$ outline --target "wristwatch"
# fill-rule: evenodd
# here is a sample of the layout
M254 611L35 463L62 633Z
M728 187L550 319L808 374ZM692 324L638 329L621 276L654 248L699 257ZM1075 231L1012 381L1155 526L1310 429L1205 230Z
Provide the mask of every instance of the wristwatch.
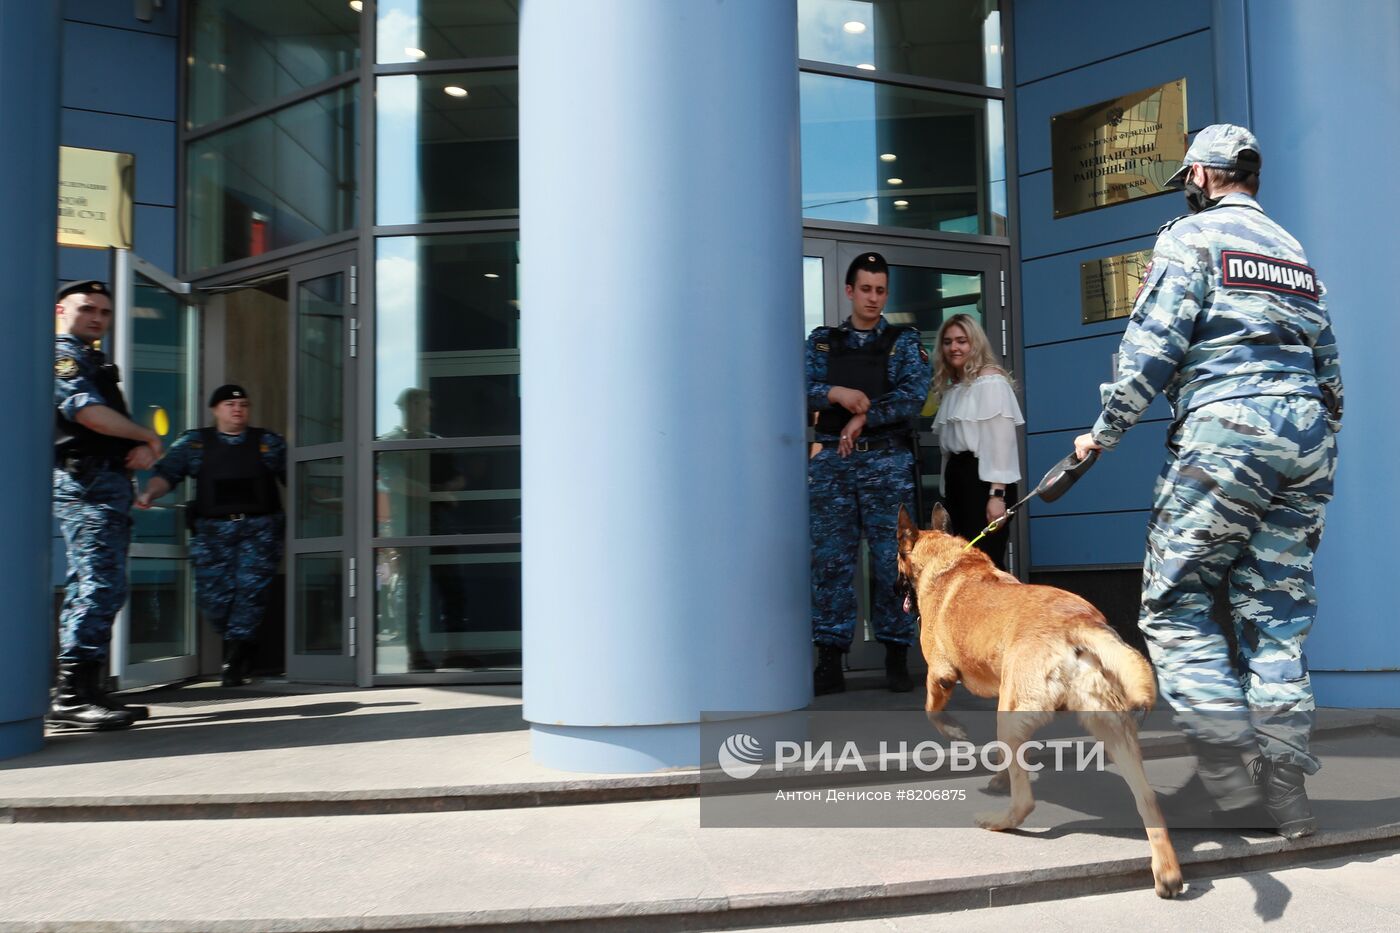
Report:
M1006 490L1004 489L994 489L990 490L990 497L1004 499L1006 498Z

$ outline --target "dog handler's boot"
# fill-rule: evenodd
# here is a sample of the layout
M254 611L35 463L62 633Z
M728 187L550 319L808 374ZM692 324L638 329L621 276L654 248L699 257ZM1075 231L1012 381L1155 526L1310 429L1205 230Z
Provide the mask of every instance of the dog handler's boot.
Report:
M814 695L819 696L828 694L844 692L845 684L842 666L842 656L844 652L839 647L830 645L818 645L818 662L814 671Z
M1316 824L1304 786L1305 774L1299 766L1290 763L1268 760L1262 756L1253 763L1254 773L1263 790L1266 809L1276 824L1278 834L1290 841L1313 834Z
M65 662L60 665L57 686L50 710L46 717L47 721L54 724L100 730L129 728L134 720L129 714L108 709L93 702L87 687L87 664L96 670L96 662Z
M126 705L116 698L109 695L104 688L100 665L93 663L90 668L82 671L84 678L89 681L85 684L89 696L95 704L110 711L128 714L135 723L149 719L149 707L140 705Z
M908 672L907 661L907 646L890 643L885 643L885 650L886 654L885 667L888 691L896 693L910 692L913 688L913 682Z
M1264 800L1262 792L1246 766L1240 748L1208 742L1198 738L1188 736L1188 746L1197 759L1197 775L1219 809L1223 811L1239 811L1262 804Z

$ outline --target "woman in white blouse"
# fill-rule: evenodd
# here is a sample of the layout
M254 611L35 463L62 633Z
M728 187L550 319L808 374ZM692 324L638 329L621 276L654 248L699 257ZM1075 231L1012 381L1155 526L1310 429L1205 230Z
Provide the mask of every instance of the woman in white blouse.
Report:
M953 533L971 540L990 522L1005 514L1008 500L1016 501L1016 484L1021 478L1015 428L1025 423L1008 374L998 364L984 332L974 317L957 313L946 320L939 332L937 362L933 378L933 392L939 403L932 430L939 435L943 463L941 489ZM976 544L1004 571L1009 528L1005 526Z

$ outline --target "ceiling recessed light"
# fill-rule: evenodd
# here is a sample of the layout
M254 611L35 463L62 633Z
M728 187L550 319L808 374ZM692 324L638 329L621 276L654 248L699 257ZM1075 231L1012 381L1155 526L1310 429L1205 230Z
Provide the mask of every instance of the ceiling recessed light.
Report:
M897 186L903 184L903 178L893 177L888 179L887 178L887 183L892 186Z
M411 47L405 47L404 52L407 57L413 60L422 60L427 57L427 53L422 49Z
M362 0L349 0L349 7L355 12L360 13L363 9L363 4Z
M867 28L865 23L858 21L848 21L843 24L843 30L848 33L854 35L858 35L864 33Z
M483 277L490 279L498 279L499 275L495 273L485 273Z
M883 162L891 162L896 161L897 157L894 153L884 153L879 156L879 159Z
M458 98L464 98L468 96L468 90L459 86L452 85L444 88L444 92L450 96Z
M899 209L907 208L910 203L906 200L900 199L893 202L894 206Z
M861 63L854 66L858 69L862 70L873 71L877 70L875 64L865 63Z

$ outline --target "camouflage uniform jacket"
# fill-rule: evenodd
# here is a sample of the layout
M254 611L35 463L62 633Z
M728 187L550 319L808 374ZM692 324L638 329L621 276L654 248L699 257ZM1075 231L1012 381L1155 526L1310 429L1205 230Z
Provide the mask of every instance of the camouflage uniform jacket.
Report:
M886 370L889 390L877 398L871 398L866 421L867 430L900 424L917 415L927 399L931 375L927 353L923 350L918 331L908 326L898 337L888 358ZM819 326L813 330L807 341L805 359L808 411L817 412L834 407L827 397L832 385L827 381L828 357L825 347L835 327ZM842 327L847 327L849 346L860 347L875 339L891 325L883 315L874 328L868 331L854 329L849 318Z
M1260 396L1303 395L1325 400L1333 429L1340 429L1342 385L1337 348L1323 298L1325 291L1297 240L1264 213L1253 197L1231 192L1214 207L1176 220L1162 228L1118 352L1116 380L1100 387L1104 409L1091 431L1097 443L1111 449L1163 390L1178 421L1194 408L1225 399Z

